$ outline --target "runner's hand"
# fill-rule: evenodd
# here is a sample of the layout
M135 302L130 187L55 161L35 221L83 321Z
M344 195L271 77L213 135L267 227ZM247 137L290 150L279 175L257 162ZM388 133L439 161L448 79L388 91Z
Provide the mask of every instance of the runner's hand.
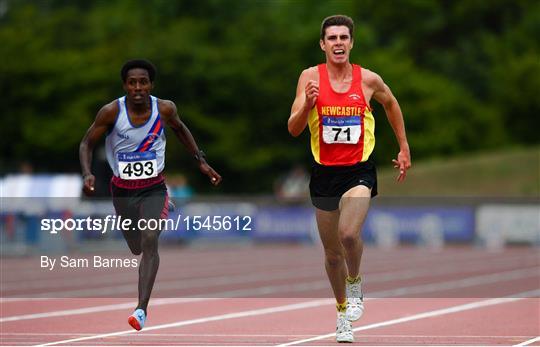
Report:
M90 174L83 176L83 191L85 195L90 196L94 195L95 193L95 176L91 174Z
M399 170L399 174L396 179L399 183L405 180L407 171L411 166L410 152L408 151L403 151L403 150L398 153L397 160L395 159L391 160L394 164L394 168L398 169Z
M199 168L202 173L209 177L211 183L215 186L219 185L222 180L222 177L210 166L204 161L200 163Z
M305 94L306 98L304 106L309 110L311 110L315 105L316 104L319 93L319 87L318 82L317 82L313 80L309 80L305 88Z

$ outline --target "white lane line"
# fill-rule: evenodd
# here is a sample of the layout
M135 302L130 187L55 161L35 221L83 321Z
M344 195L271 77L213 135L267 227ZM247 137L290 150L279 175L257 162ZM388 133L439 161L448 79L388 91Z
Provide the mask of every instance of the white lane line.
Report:
M137 337L141 339L152 337L311 337L314 335L306 334L231 334L179 333L144 333ZM85 332L87 333L36 333L20 332L6 333L2 332L1 336L16 337L30 337L53 336L93 336L100 333L97 332L91 333ZM437 337L446 338L469 339L496 339L500 338L517 339L522 339L529 338L531 335L437 335ZM362 337L369 338L433 338L433 335L411 335L389 334L362 334Z
M441 274L459 272L463 272L464 268L462 262L458 263L454 261L448 265L448 262L434 268L418 270L418 267L411 267L416 270L402 270L386 272L370 272L366 276L370 281L377 280L410 278L410 276L416 277L422 274ZM492 268L499 265L507 267L514 267L514 264L520 267L529 266L538 264L538 258L519 255L505 258L487 261L482 259L468 262L466 268L467 272L471 272L479 270L502 270ZM109 291L105 294L112 295L133 292L133 286L123 286L126 280L131 279L134 275L131 273L118 273L99 276L95 281L94 285L101 284L111 284L111 282L120 281L109 287L100 286L100 292ZM22 288L26 290L43 289L57 286L60 278L34 279L35 283L26 283L29 281L21 281L10 283L6 283L5 279L0 287L4 293L11 290L16 290ZM192 278L189 273L184 273L182 278L179 281L175 275L175 280L168 276L171 272L160 274L160 283L164 285L168 289L185 288L187 283L191 281L196 281L199 283L206 280L220 280L220 277L212 276L208 274L202 277ZM80 289L66 292L55 290L55 291L35 293L41 297L58 296L83 296L88 295L88 290ZM78 286L83 284L88 285L88 278L84 275L81 277L62 279L63 287ZM298 271L303 274L309 269L319 269L318 266L308 266L306 263L306 269ZM237 274L233 274L226 276L230 278L239 276L246 271ZM272 273L277 273L284 270L280 268L271 270ZM319 275L319 272L313 272L312 275ZM91 295L95 289L90 289ZM239 269L235 264L235 270ZM201 276L200 271L196 275ZM219 271L216 273L221 273L224 271ZM7 294L10 296L14 294Z
M205 317L197 319L181 321L149 327L144 330L145 332L150 331L175 327L205 323L216 321L239 318L250 317L315 307L334 303L334 299L322 299L293 304L261 309L244 311L214 316ZM354 329L355 331L371 329L382 326L397 324L404 322L472 309L507 302L511 302L521 300L528 297L536 296L540 294L540 289L509 295L512 297L491 299L447 308L423 313L416 315L374 324L367 326ZM52 342L40 345L38 346L46 346L70 343L130 334L136 332L133 330L121 331ZM304 341L318 340L335 335L335 333L330 334L308 339L299 340L300 342L293 342L285 345L290 345L301 343Z
M239 318L256 316L288 311L309 308L334 303L334 299L322 299L320 300L315 300L299 303L267 308L244 311L201 318L181 321L144 328L144 332L154 330L170 328L198 324L223 320ZM40 346L47 346L70 343L95 339L124 335L136 332L134 329L91 336L89 336L52 342L39 345Z
M507 281L513 281L518 279L536 276L538 272L536 268L532 268L471 277L462 279L436 283L431 283L369 293L369 296L373 298L392 297L403 297L409 295L434 292L497 283ZM158 299L152 301L152 305L162 305L159 300L164 300L165 304L194 300L209 299L207 298L259 297L267 295L274 295L278 293L295 293L327 288L329 283L325 280L293 284L275 285L241 289L219 292L202 294L195 297L182 299ZM0 323L14 321L55 317L108 311L124 309L132 307L133 303L123 303L125 304L108 305L69 310L56 311L6 317L0 318ZM166 300L180 300L178 301L168 301Z
M137 337L141 339L153 337L300 337L313 337L309 334L238 334L186 333L144 333ZM71 333L40 333L18 332L2 332L0 336L7 337L22 338L27 337L60 336L66 336L70 337L77 336L93 336L100 333L99 332L89 333L88 332L82 333L77 332ZM468 340L477 339L496 339L500 338L517 339L522 339L529 338L531 335L437 335L437 337L446 338L452 338ZM433 335L415 335L385 334L362 334L362 337L369 338L433 338Z
M478 308L513 302L525 299L528 297L535 296L540 293L540 289L536 290L513 294L505 298L495 298L444 308L404 317L380 322L354 328L353 331L361 331L394 325L412 321L440 316L453 313L461 312ZM278 345L280 347L296 345L326 339L335 336L335 332L330 334L321 335L310 338L294 341Z
M485 275L476 276L442 282L430 283L368 293L369 297L373 298L394 297L398 298L410 295L456 289L503 282L538 276L538 268L530 268L518 270L508 271ZM196 297L208 296L212 297L231 298L235 298L249 297L254 298L266 295L273 295L286 293L307 292L317 289L324 289L329 287L327 280L318 280L320 281L306 282L295 284L290 284L272 285L253 288L246 288L207 294L196 295ZM467 293L463 293L459 297L466 296Z
M161 337L289 337L293 336L302 337L308 337L313 336L308 334L239 334L212 334L196 333L198 334L190 333L145 333L138 336L138 338ZM25 337L58 336L93 336L100 333L2 333L1 336L11 336L24 338ZM517 336L513 338L526 338L530 336Z
M294 278L311 277L320 277L319 273L302 272L294 273L289 269L278 272L273 272L272 274L264 273L229 275L201 278L182 279L173 281L161 281L156 284L155 291L176 290L185 290L201 288L205 289L212 286L222 286L277 280L286 280ZM51 291L34 295L34 297L88 297L95 294L97 288L86 288L84 289L79 289L63 291ZM112 296L133 293L137 292L137 286L132 283L124 283L111 286L103 286L98 289L101 296L107 295ZM202 293L207 297L213 295Z
M0 323L10 322L24 320L46 318L93 313L118 310L133 308L137 304L134 302L130 302L126 303L95 306L73 309L46 312L14 316L4 317L0 318ZM204 300L212 300L212 298L164 298L160 299L156 299L152 300L152 306L156 306L179 303L203 301Z
M407 295L417 294L429 292L433 292L456 289L491 284L508 281L514 281L520 279L532 277L539 277L539 268L537 267L501 272L463 278L450 280L445 282L438 282L394 289L379 291L372 294L373 296L384 297L403 297ZM467 292L461 294L461 297L467 296Z
M270 275L266 274L246 274L202 278L186 279L171 281L160 282L156 287L156 291L174 290L172 289L185 290L199 288L206 288L210 285L214 286L219 285L227 285L251 283L255 283L262 280L281 280L293 278L298 278L298 274L294 274L289 271L277 272ZM365 275L366 281L372 283L380 283L392 281L418 278L427 275L445 275L463 272L463 267L452 266L441 267L435 270L428 269L401 271L377 274L369 274ZM79 289L63 291L55 291L36 294L34 297L83 297L92 296L95 292L95 288L89 289ZM123 284L106 287L100 287L99 291L101 295L107 295L112 296L131 293L137 288L131 284ZM485 269L485 264L471 264L467 265L467 271L480 271ZM503 274L526 270L522 265L520 270L512 270L505 272L492 273L484 276L494 275L496 277ZM306 277L318 277L320 273L299 272ZM212 293L201 293L199 296L211 297L217 295ZM538 267L528 268L538 272ZM232 296L224 294L222 296ZM492 262L489 266L493 266ZM401 295L397 293L394 295Z
M526 346L532 344L532 343L540 341L540 336L538 336L536 337L531 339L518 344L514 345L514 347L521 346Z
M14 281L10 283L4 282L0 285L0 289L5 292L23 289L27 290L44 290L52 288L53 290L58 287L59 280L66 287L79 287L88 286L88 276L93 276L93 281L92 285L108 284L121 285L131 281L137 278L137 271L131 272L113 273L99 274L95 272L87 273L70 273L70 277L58 278L49 278L38 280L23 280L16 282ZM204 280L224 276L224 274L231 276L237 276L250 271L254 266L241 268L239 265L234 265L231 273L231 265L227 268L217 269L212 273L206 269L206 273L193 271L182 271L180 280L184 281L189 280ZM165 270L162 275L160 271L160 277L164 282L176 281L180 278L178 270L174 273ZM299 271L305 272L308 271L319 270L319 265L307 264L303 265L299 264ZM276 268L266 269L266 272L273 273L283 272L288 270L290 273L290 268L282 267Z

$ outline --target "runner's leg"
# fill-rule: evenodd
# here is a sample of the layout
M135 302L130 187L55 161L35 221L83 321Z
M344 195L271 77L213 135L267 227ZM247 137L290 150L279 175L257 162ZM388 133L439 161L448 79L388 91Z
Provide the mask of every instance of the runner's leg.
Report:
M130 191L127 189L120 188L111 183L111 193L113 197L113 203L117 216L121 216L125 220L131 220L131 223L135 223L138 218L138 209ZM141 235L140 231L136 229L132 230L122 228L121 232L131 252L135 255L140 255L142 251L141 246Z
M361 230L369 209L370 204L371 192L370 188L360 185L352 188L344 194L340 202L340 214L338 232L339 236L339 240L343 247L345 255L345 260L347 264L348 274L351 278L355 278L359 275L359 271L363 249L363 242L361 236Z
M160 260L158 249L158 241L161 229L153 230L147 228L141 231L141 243L142 255L139 267L139 300L137 308L143 309L146 313L151 294L159 266ZM153 190L150 195L142 200L140 208L141 215L141 219L149 220L152 219L159 222L162 216L164 209L168 208L168 198L164 184L162 188Z
M345 289L345 280L347 273L346 265L344 259L344 255L343 248L340 242L338 235L339 210L330 211L326 211L316 208L316 216L319 233L324 248L325 256L325 268L337 302L342 303L346 302Z

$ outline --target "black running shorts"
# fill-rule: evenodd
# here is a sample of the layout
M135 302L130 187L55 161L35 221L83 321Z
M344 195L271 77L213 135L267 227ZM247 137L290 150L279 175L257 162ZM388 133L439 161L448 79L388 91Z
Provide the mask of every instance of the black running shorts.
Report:
M349 166L326 166L313 162L310 184L310 192L312 204L319 209L327 211L332 211L339 208L339 202L343 194L355 186L363 185L371 189L371 197L377 196L377 181L375 164L371 158L367 162L362 162Z
M117 215L131 219L133 226L140 219L153 219L157 220L168 217L168 196L165 182L161 182L144 188L133 188L129 189L119 187L111 182L111 191L113 199L113 204L115 208Z

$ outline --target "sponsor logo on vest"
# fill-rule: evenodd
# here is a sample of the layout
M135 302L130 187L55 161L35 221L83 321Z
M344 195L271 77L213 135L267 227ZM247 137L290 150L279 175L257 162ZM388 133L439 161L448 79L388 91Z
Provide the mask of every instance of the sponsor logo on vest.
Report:
M154 134L149 134L146 138L145 140L147 140L151 143L153 143L158 137L158 135Z
M361 115L362 113L362 108L357 106L322 106L321 108L321 112L323 115L332 116L346 116Z

